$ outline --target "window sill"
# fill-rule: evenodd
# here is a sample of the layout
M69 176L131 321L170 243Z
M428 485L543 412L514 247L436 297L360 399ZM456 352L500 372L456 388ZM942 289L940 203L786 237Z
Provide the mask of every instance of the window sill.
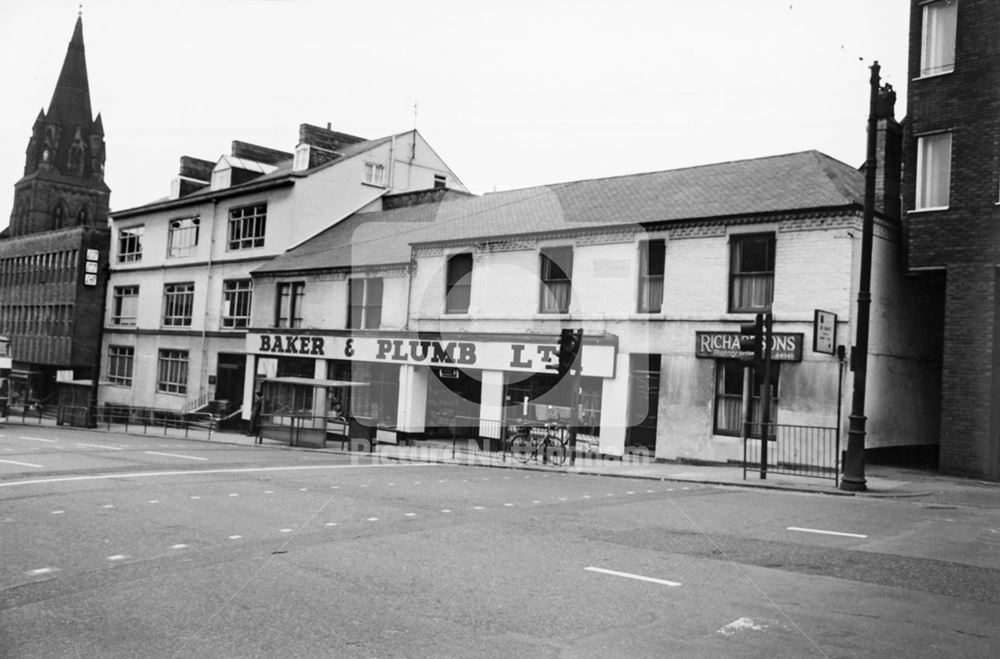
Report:
M907 211L907 214L919 214L946 211L951 208L948 206L941 207L932 207L916 209L911 210Z
M911 82L917 82L928 79L937 78L943 76L948 75L954 72L954 67L952 69L945 71L934 73L922 74L917 77L911 79Z
M388 189L388 186L383 184L379 184L361 181L361 185L365 186L379 189L384 190Z

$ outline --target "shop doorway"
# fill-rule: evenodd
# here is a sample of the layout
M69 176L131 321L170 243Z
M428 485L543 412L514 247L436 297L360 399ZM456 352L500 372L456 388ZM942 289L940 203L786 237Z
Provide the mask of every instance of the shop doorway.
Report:
M432 367L428 378L426 412L425 436L429 438L453 438L459 431L463 424L467 424L469 419L479 419L482 388L481 372L477 370L468 370L452 367Z
M630 359L630 382L628 426L626 433L625 451L628 453L644 450L655 456L656 444L658 407L660 387L660 366L661 356L657 354L631 354Z
M239 415L233 413L241 408L244 391L245 364L246 360L245 355L228 353L218 353L217 360L216 378L214 399L217 407L217 413L221 414L225 427L234 422L229 417L235 418L235 423L239 423Z

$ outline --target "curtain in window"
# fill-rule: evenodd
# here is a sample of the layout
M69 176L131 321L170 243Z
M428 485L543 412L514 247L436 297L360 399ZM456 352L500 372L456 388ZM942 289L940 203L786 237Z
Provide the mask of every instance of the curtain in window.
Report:
M952 139L950 132L920 137L918 141L918 150L917 175L918 187L916 205L916 209L933 208L946 208L949 204L951 147Z
M644 312L656 313L661 310L663 295L663 284L665 249L665 241L661 239L641 242L640 256L639 311Z
M957 26L957 10L958 0L943 0L923 6L923 33L921 59L921 76L943 73L953 70L955 59L955 38Z
M573 252L571 247L561 248L544 249L541 254L541 311L548 313L563 313L568 312L570 302Z

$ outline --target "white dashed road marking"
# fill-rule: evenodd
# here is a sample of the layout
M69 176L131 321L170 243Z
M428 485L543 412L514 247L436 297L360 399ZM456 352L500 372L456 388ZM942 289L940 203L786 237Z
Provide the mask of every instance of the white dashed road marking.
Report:
M151 451L145 451L146 454L153 455L178 458L201 461L207 461L208 458L196 456L191 456L178 454L166 453Z
M123 555L120 554L116 555L108 556L107 559L109 561L121 561L127 559L128 557L127 555Z
M39 568L27 571L26 574L34 576L38 576L52 573L58 570L56 568L48 567Z
M124 450L123 448L104 445L84 443L75 443L75 446L81 447L92 448L98 448L108 450L119 451Z
M837 536L844 537L860 538L861 539L867 538L868 536L864 534L859 534L815 529L796 527L787 527L787 530L792 531L811 533Z
M41 438L29 436L19 436L19 439L49 443L57 443L57 440L45 438Z
M32 467L37 468L43 468L43 465L41 465L30 463L16 461L10 460L0 460L0 463L10 464L20 466Z
M586 567L585 570L593 572L626 578L673 587L679 587L682 583L634 574L622 572L596 567Z

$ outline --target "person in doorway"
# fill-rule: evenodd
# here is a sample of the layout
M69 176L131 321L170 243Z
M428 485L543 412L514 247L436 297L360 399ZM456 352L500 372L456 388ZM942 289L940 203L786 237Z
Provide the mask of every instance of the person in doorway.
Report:
M262 439L260 432L260 419L262 411L262 407L263 401L262 394L258 389L254 395L251 411L250 424L250 433L255 439L255 444L262 444Z

